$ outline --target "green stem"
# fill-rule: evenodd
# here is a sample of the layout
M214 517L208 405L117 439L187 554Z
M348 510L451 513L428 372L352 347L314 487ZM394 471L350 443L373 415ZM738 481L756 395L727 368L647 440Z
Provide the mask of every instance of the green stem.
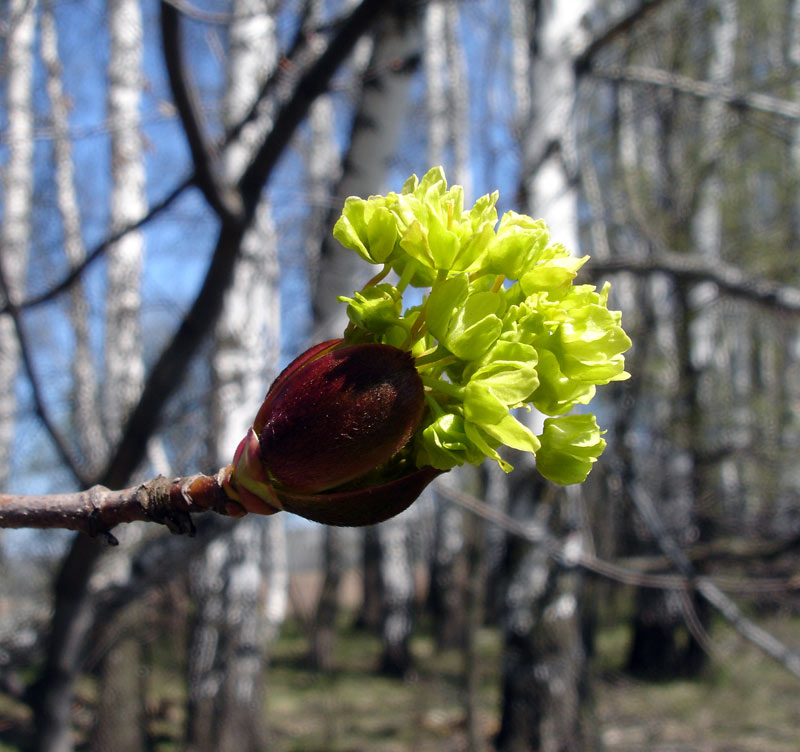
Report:
M388 264L384 264L383 269L374 276L363 286L362 291L379 283L388 275L391 270L391 266Z
M409 284L417 268L417 261L410 257L406 264L396 287L397 290L402 294Z
M421 376L424 385L428 387L434 392L438 392L446 396L451 397L459 401L463 401L464 395L464 387L456 385L438 378L423 374Z

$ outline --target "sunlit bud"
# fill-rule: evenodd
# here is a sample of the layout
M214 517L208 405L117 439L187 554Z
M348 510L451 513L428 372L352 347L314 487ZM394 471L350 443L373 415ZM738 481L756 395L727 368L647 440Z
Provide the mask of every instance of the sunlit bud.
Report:
M398 455L420 423L424 405L422 382L409 352L388 345L376 344L347 345L340 339L316 345L293 361L273 383L248 433L237 450L232 465L222 473L222 484L228 494L250 512L270 513L280 508L334 524L370 524L400 511L411 503L437 473L429 468L418 469Z

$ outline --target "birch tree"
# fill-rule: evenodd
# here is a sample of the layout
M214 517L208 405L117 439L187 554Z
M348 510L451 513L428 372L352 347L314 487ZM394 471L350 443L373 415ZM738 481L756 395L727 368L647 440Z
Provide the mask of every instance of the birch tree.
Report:
M463 46L459 40L460 16L457 4L448 0L437 0L428 4L425 14L425 65L427 128L427 156L429 165L448 165L456 183L464 186L466 198L470 196L470 173L468 161L470 130L470 119L468 115L469 90ZM439 497L437 505L430 577L429 604L433 615L437 642L441 648L454 647L462 644L466 626L466 603L467 571L464 509ZM464 472L439 482L446 483L461 481L469 484L471 473Z
M374 194L384 188L391 159L396 150L408 102L411 80L421 54L419 33L420 9L396 2L388 15L376 28L372 38L372 50L365 70L369 77L364 82L355 111L346 155L343 161L341 178L333 193L332 203L336 208L327 219L327 227L331 228L346 196ZM356 290L368 280L369 270L358 265L351 252L339 245L327 230L322 240L317 269L313 269L315 339L321 340L340 335L346 324L345 310L329 292L333 290ZM324 599L316 616L311 660L319 666L329 665L336 611L333 597L342 563L342 547L335 529L327 529L325 549L330 555L326 563L327 579L323 586ZM413 573L403 557L402 547L395 546L391 549L399 558L391 562L381 559L382 581L388 575L393 583ZM410 597L392 595L391 606L387 606L385 589L381 589L382 610L412 609L413 585L406 582L397 589ZM385 643L393 646L395 636L400 640L402 655L410 635L411 620L409 613L396 621L409 631L393 630ZM368 547L365 543L365 551L383 552L382 546ZM397 567L397 572L389 576L387 568Z
M578 578L555 570L546 553L534 551L518 560L511 572L505 595L504 644L502 723L497 747L504 752L543 749L579 750L591 745L592 729L585 716L586 659L581 638L581 596ZM521 195L527 201L527 209L532 215L546 217L553 239L576 251L580 248L574 115L578 85L575 75L574 56L587 43L586 18L595 5L589 0L578 2L537 6L536 17L527 17L535 52L529 63L517 61L516 70L530 69L530 98L522 90L517 94L525 107L531 101L531 120L522 135L524 152ZM549 520L559 534L575 533L573 524L556 516ZM516 513L528 515L524 502L520 504ZM522 57L526 50L521 45L514 51Z
M187 750L263 749L264 731L260 713L252 711L261 704L267 643L265 605L262 592L266 583L270 589L285 588L286 561L277 560L275 553L286 555L286 547L269 548L267 526L283 536L283 517L264 519L251 515L220 540L215 541L195 568L193 591L198 602L198 614L194 624L189 669L190 699ZM254 224L243 237L241 257L217 327L212 362L212 426L209 433L212 462L224 465L246 432L276 371L280 355L280 293L276 235L266 197L257 206ZM239 0L233 5L233 20L228 31L228 80L223 108L226 126L230 132L257 100L259 89L275 68L277 47L272 6L259 2ZM226 181L233 186L273 120L265 108L259 122L253 124L227 149L224 168ZM272 613L272 633L276 635L283 614Z
M40 20L40 40L41 56L47 72L47 89L54 135L53 152L58 207L63 229L63 249L70 266L78 266L85 259L86 251L83 239L80 209L76 186L75 169L69 132L69 100L64 91L58 47L59 34L52 7L44 6ZM98 470L104 456L102 426L98 405L98 390L96 365L90 342L89 307L84 286L79 280L70 291L70 321L74 338L74 353L72 358L73 400L72 422L77 443L86 466L94 473Z
M8 153L3 172L3 221L1 231L3 252L0 260L3 280L2 299L17 304L25 291L31 227L31 210L33 191L33 136L34 118L32 85L33 75L33 48L35 29L36 5L23 0L15 1L8 4L8 23L10 31L5 47L7 128ZM9 477L15 423L16 403L15 384L20 355L17 335L11 318L4 314L0 319L0 340L3 344L0 354L0 484L6 485Z

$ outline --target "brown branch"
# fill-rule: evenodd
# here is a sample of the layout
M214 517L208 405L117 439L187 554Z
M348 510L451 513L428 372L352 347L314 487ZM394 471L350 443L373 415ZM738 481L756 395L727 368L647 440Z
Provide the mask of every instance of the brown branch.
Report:
M198 475L181 478L165 478L160 476L138 486L116 491L97 485L81 492L45 495L0 495L0 528L68 529L83 532L91 536L104 535L109 543L117 543L109 531L118 524L139 521L146 521L164 524L174 533L193 535L195 530L190 515L210 511L229 516L242 516L243 510L225 495L214 476Z
M575 69L579 74L588 69L594 56L618 39L631 31L652 12L656 10L666 0L641 0L619 17L615 19L601 31L595 34L575 59Z
M15 331L21 362L27 376L30 387L36 413L53 443L58 454L77 481L82 484L87 480L73 456L68 444L51 419L45 404L38 378L34 368L29 346L22 323L20 313L10 294L4 271L0 264L0 291L7 301L5 313L10 317Z
M195 169L195 181L209 204L223 220L237 220L242 213L242 201L238 193L225 185L211 146L204 130L199 99L183 61L180 28L180 14L173 4L162 0L161 7L161 28L164 58L174 103L176 107L189 145Z
M239 184L242 194L248 197L259 194L267 176L288 144L295 130L307 113L313 101L326 90L334 72L350 53L356 42L390 5L386 0L363 0L342 23L326 49L299 79L291 97L276 118L271 132L240 179Z
M800 314L800 288L776 282L752 275L736 267L717 260L707 260L699 256L663 251L652 256L634 257L621 257L590 261L584 270L594 278L604 273L624 272L640 274L664 273L686 282L712 282L722 291L732 296L765 306L779 312L795 315Z

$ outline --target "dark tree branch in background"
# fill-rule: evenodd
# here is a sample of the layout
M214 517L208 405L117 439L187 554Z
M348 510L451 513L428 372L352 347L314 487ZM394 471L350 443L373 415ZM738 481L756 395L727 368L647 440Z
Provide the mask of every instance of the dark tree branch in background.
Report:
M671 89L697 98L721 101L734 108L754 110L792 120L800 120L800 103L756 92L741 92L730 86L699 80L670 71L646 66L594 65L590 68L591 75L608 80L628 82Z
M210 205L223 221L237 221L242 213L241 196L224 184L214 151L204 130L199 98L182 59L182 42L180 30L180 13L171 3L164 1L161 7L161 26L164 57L173 98L191 151L195 172L195 182Z
M16 305L18 312L39 306L50 301L59 295L69 290L82 276L88 267L105 253L107 249L116 243L129 233L141 228L164 211L189 187L194 183L196 177L192 174L173 189L159 202L150 206L149 210L137 221L111 234L96 246L86 256L81 263L71 269L62 280L44 292L30 297ZM9 313L10 304L6 303L0 310L0 314Z
M766 631L761 628L743 615L736 604L708 577L699 575L688 557L667 531L656 510L654 502L641 486L636 485L632 491L631 498L644 523L662 551L691 586L731 624L744 637L750 641L800 679L800 653L792 650Z
M27 338L21 321L20 312L9 294L9 290L4 271L0 264L0 293L6 299L5 314L11 318L15 332L22 364L29 382L36 413L44 426L63 462L80 484L85 484L89 478L84 476L78 464L73 457L68 444L62 436L52 420L46 406L38 378L36 374Z
M632 8L620 17L615 19L601 31L594 34L589 42L581 53L575 57L575 69L579 75L586 71L590 66L595 55L618 39L630 33L652 12L665 3L665 0L640 0L639 4L633 4Z
M579 547L570 547L570 540L560 541L543 526L537 523L524 523L468 494L440 483L437 487L437 493L532 544L542 546L558 565L569 567L581 567L597 575L628 585L665 589L685 593L694 589L718 611L743 637L754 644L796 676L800 678L800 655L745 617L734 603L710 577L698 575L686 553L667 535L652 502L640 488L636 489L634 501L648 528L656 539L659 546L677 571L670 574L653 574L632 570L614 563L602 560ZM791 583L786 582L784 589L791 589Z
M350 53L355 44L374 22L380 13L386 10L390 4L383 0L364 0L342 24L324 52L297 81L292 97L282 108L268 137L239 181L239 187L246 196L260 190L278 158L282 154L295 130L307 113L313 101L326 90L334 73Z
M663 273L686 282L712 282L723 292L738 298L767 307L775 312L794 315L800 314L800 288L787 285L754 276L724 262L706 259L699 256L661 251L652 256L612 258L588 262L583 273L596 277L605 273L626 272L640 275L658 273Z

